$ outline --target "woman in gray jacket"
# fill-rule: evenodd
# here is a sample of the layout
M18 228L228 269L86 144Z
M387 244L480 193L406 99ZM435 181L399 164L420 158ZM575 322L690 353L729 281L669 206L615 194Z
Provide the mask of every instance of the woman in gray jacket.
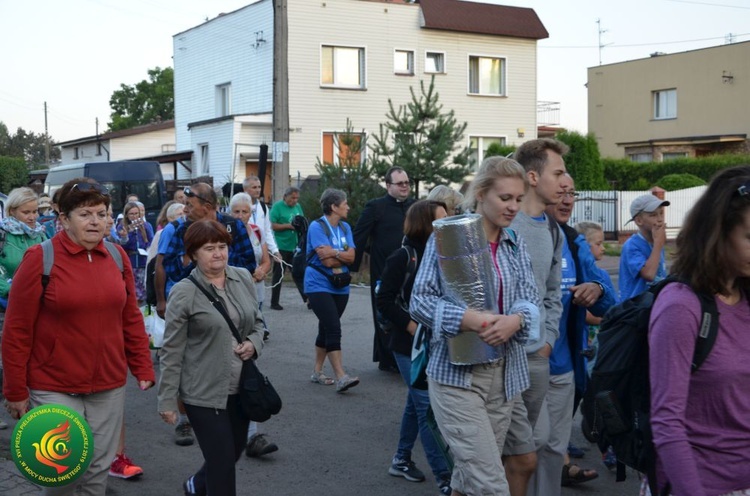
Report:
M175 285L169 295L166 313L165 341L161 353L161 374L158 397L158 410L165 423L177 423L177 397L182 399L204 457L204 465L182 485L186 495L236 495L234 465L244 449L249 420L241 412L238 395L242 361L257 358L263 344L263 324L251 275L247 270L228 266L228 246L231 242L231 236L223 225L213 220L195 221L184 234L185 256L197 265L190 275L222 303L239 332L243 342L236 341L227 322L193 281L186 278Z

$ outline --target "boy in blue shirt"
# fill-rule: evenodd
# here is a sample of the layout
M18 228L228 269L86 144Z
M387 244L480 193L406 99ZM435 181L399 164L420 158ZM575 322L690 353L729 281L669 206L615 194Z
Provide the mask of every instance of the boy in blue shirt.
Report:
M638 227L639 231L625 242L622 248L619 271L619 287L621 300L623 301L644 292L651 283L656 282L666 277L667 273L664 255L664 248L666 241L666 228L664 212L664 207L669 206L670 202L662 200L651 194L647 194L638 197L631 203L630 210L632 218L629 222L634 221Z

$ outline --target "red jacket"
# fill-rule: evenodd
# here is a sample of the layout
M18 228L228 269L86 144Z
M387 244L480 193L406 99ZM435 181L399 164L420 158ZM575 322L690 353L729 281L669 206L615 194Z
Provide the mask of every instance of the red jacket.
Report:
M2 337L2 353L4 372L4 394L9 401L22 401L29 396L28 389L81 394L110 390L126 385L128 367L138 380L156 381L142 315L137 305L132 268L127 256L121 248L125 272L121 272L102 242L90 252L73 241L62 231L52 239L55 255L48 285L42 294L42 248L38 245L28 249L14 276Z

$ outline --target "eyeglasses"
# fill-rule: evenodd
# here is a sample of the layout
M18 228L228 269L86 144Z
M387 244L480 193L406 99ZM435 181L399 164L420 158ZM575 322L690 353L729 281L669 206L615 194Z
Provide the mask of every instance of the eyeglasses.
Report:
M109 191L107 188L100 185L96 183L77 183L72 186L70 191L79 191L81 192L94 191L104 196L109 196Z
M580 196L581 195L577 192L564 192L562 195L563 198L576 198Z
M185 187L183 191L186 196L189 197L194 197L208 204L212 204L214 203L210 201L193 192L190 187Z
M394 185L398 187L408 187L412 184L411 183L410 181L402 181L400 182L390 183L388 184Z

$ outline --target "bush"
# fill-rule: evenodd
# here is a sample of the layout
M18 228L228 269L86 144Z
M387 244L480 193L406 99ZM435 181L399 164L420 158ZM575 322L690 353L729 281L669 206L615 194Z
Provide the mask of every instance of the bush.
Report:
M705 185L706 181L692 174L686 174L669 174L663 177L657 182L657 186L661 187L667 191L672 191Z
M712 176L721 170L738 165L750 164L750 155L742 154L732 154L730 155L714 155L697 158L684 158L671 160L664 162L650 162L636 163L626 159L602 159L605 177L612 185L612 189L623 190L645 190L656 184L665 176L672 174L691 174L708 183Z
M484 155L485 157L496 156L501 156L506 157L515 151L517 147L514 145L501 145L495 142L489 145ZM479 164L476 164L478 168Z

